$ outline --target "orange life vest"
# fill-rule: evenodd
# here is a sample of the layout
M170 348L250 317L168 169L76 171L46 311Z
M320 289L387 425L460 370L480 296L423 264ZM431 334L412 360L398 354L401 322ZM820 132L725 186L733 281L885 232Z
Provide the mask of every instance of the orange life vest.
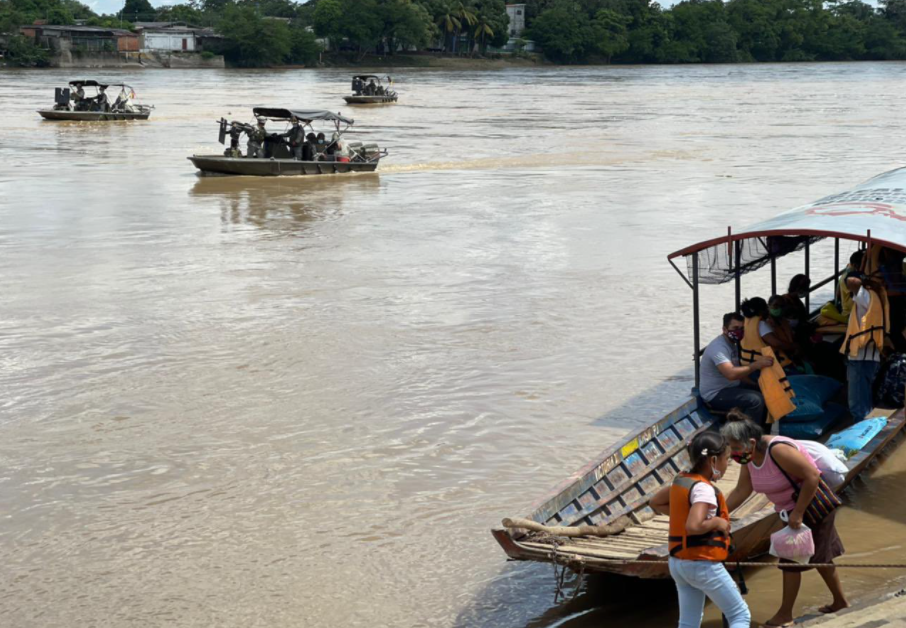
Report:
M724 497L717 487L703 476L689 473L682 473L675 476L670 491L670 518L668 543L670 555L676 558L688 560L702 560L722 562L728 558L731 540L729 536L717 530L699 535L691 535L686 533L686 524L691 508L691 493L694 486L702 481L715 491L718 503L716 516L729 520L729 511Z
M774 358L774 362L771 367L765 368L760 371L757 381L768 410L767 423L772 423L795 411L796 406L791 399L796 396L781 365L776 359L772 347L766 346L761 350L766 357Z
M755 359L762 356L762 349L769 345L762 339L758 327L763 318L759 317L747 317L744 323L744 335L740 343L739 357L741 365L745 366L753 363ZM781 351L776 351L775 356L780 362L781 366L786 367L791 365L792 361ZM783 336L782 330L775 330L774 333Z

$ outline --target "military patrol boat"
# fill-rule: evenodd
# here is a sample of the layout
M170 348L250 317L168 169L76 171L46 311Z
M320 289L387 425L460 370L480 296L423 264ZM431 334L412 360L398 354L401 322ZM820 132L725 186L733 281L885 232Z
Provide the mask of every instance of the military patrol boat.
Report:
M103 83L93 80L75 80L69 82L68 88L55 88L55 102L52 109L37 110L44 119L51 120L86 121L97 122L125 120L148 120L153 106L134 103L135 93L131 86L121 83ZM110 87L121 88L116 98L111 104L106 91ZM85 88L89 88L92 95L86 95Z
M387 76L388 87L384 87L381 81L381 78L375 75L355 75L352 80L352 88L353 94L343 97L348 104L373 104L392 103L398 101L398 94L389 87L392 83L391 77Z
M328 111L256 107L252 110L257 122L257 127L250 124L220 119L219 142L225 144L230 137L230 146L221 154L194 155L187 158L204 174L263 176L313 175L374 171L387 152L374 143L346 141L342 136L354 123L353 119ZM283 133L271 133L266 127L268 121L283 123ZM328 139L323 131L316 134L312 123L325 123L331 135ZM248 136L247 151L243 156L239 141L242 133ZM286 130L286 124L292 125Z

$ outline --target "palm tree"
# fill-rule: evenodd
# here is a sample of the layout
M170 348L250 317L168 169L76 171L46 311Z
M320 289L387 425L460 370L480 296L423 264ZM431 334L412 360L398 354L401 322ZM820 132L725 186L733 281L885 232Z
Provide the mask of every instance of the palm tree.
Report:
M494 37L494 32L488 23L485 16L481 16L478 21L473 32L475 37L480 39L480 51L484 54L485 46L485 37Z
M453 53L456 54L456 44L459 40L460 30L464 24L468 27L474 26L477 20L477 17L471 8L465 6L461 0L455 5L454 13L459 19L459 24L457 27L454 42L454 48Z
M461 27L461 23L457 14L456 10L449 2L444 8L444 12L437 18L437 23L442 33L444 42L442 46L446 52L447 38L448 34L455 32L458 33Z

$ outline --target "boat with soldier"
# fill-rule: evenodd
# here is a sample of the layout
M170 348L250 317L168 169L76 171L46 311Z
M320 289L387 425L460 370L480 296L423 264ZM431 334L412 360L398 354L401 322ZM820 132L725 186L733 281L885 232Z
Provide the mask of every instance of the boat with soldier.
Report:
M221 118L219 122L219 142L224 145L229 138L229 144L222 154L204 154L187 157L203 175L287 176L300 175L317 175L375 171L381 159L389 153L376 144L349 140L344 136L355 121L341 114L323 110L290 109L266 107L254 107L254 124ZM282 124L280 132L275 132L267 127L268 122ZM242 152L241 139L246 136L246 152Z
M55 89L54 106L50 109L42 109L37 111L45 120L100 122L132 120L147 120L150 116L153 106L134 102L135 92L132 87L124 83L107 83L94 80L73 80L68 83L68 87ZM107 90L112 87L120 89L116 97L111 103Z
M395 103L398 99L397 93L391 88L393 83L391 76L384 77L387 82L387 86L385 87L380 76L374 75L357 75L352 78L352 94L344 97L344 100L349 104L361 105L366 104L378 104Z

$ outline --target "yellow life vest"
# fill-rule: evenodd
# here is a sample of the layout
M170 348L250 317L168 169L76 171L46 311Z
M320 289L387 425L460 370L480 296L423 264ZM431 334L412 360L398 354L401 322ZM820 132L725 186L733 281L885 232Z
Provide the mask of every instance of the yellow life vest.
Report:
M768 411L767 423L772 423L782 418L797 409L792 400L796 395L792 388L782 367L776 358L773 350L769 345L761 349L765 357L775 358L772 366L759 370L758 383Z
M845 355L852 358L857 357L860 349L869 345L870 342L874 343L879 352L884 348L884 342L890 328L889 311L889 305L886 294L883 288L879 291L869 289L871 299L868 311L859 319L858 310L855 306L850 314L846 334L841 351Z
M740 349L739 354L740 364L745 366L750 364L763 355L762 349L769 346L762 338L758 328L762 318L756 317L745 318L744 325L744 333L743 338L740 342ZM782 352L778 351L775 357L779 360L782 367L790 366L793 362Z

